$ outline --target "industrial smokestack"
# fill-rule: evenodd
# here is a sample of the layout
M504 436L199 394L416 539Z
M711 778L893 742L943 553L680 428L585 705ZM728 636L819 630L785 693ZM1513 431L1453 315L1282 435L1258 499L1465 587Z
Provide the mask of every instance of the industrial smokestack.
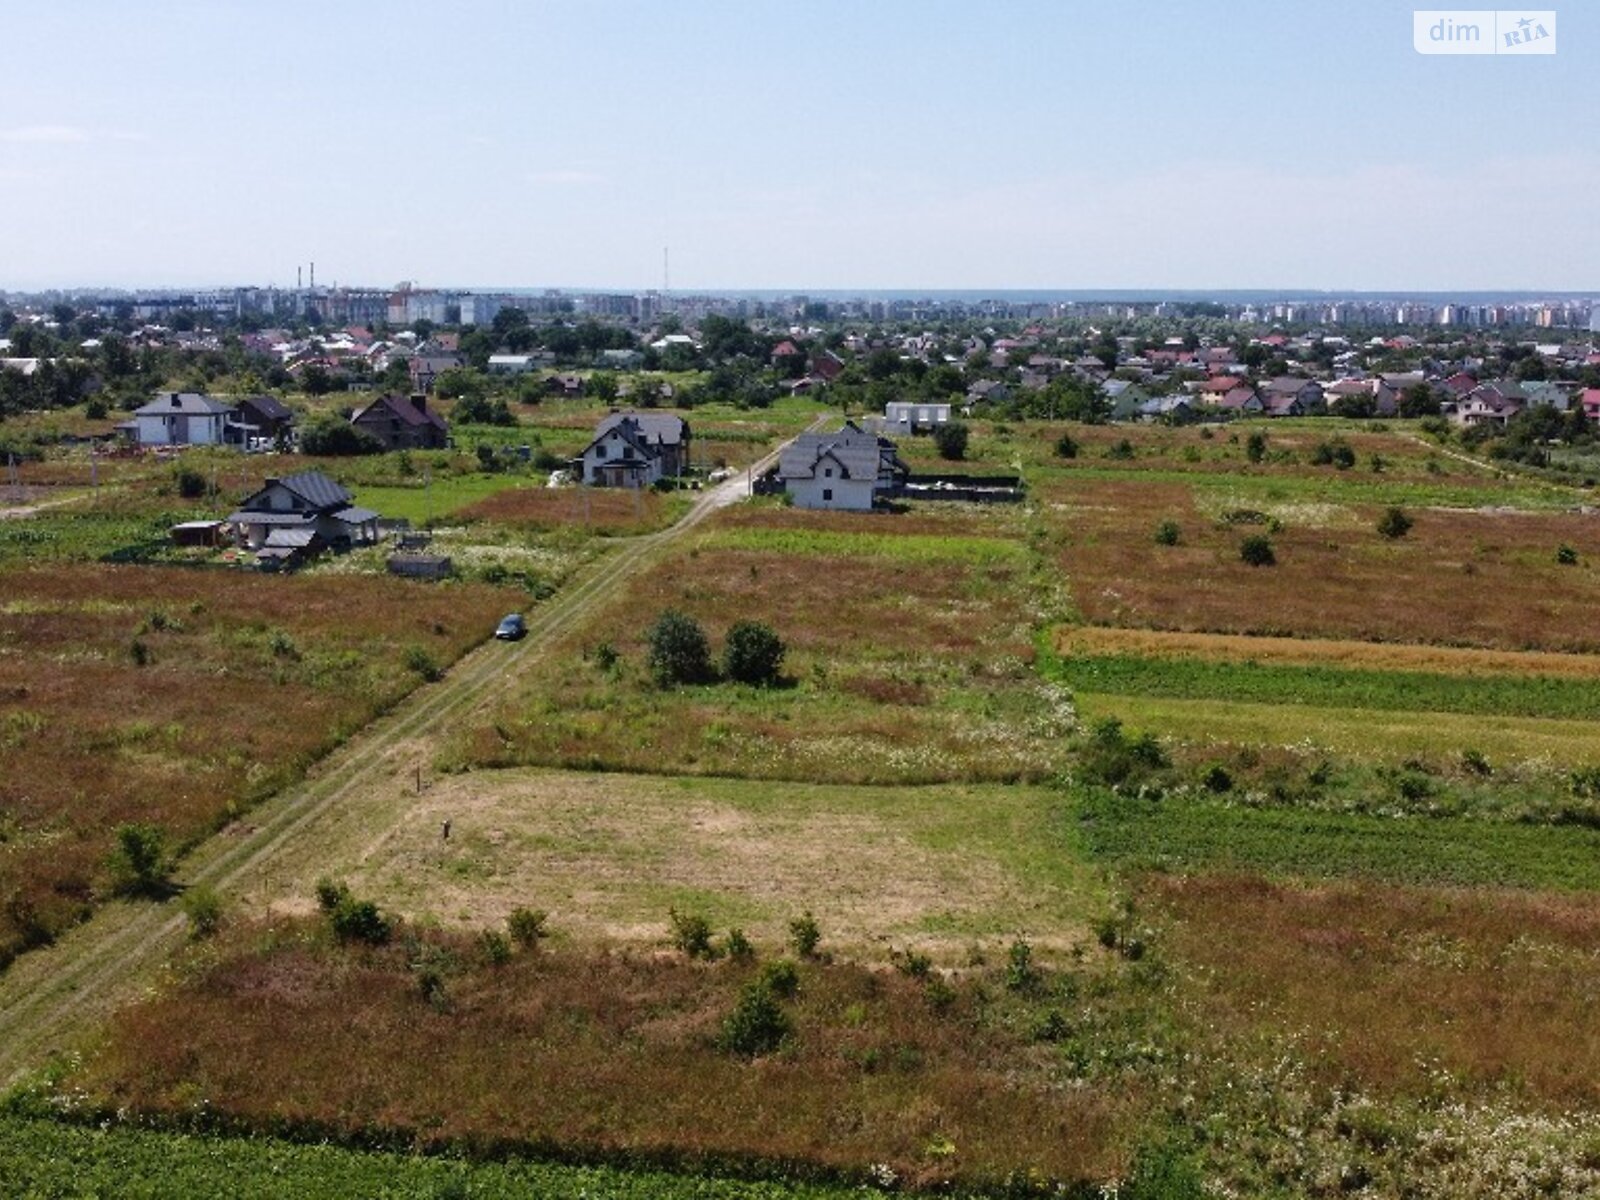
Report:
M313 291L315 288L315 264L313 260L310 264L310 286Z

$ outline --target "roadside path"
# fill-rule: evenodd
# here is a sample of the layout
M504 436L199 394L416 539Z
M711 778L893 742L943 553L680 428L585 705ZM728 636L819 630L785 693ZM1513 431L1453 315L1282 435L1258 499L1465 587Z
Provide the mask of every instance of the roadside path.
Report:
M436 683L421 686L392 712L373 722L315 767L306 779L272 797L192 851L175 872L183 885L205 884L228 896L268 873L297 835L360 788L407 775L419 760L420 741L455 724L500 698L518 678L521 667L579 624L714 512L749 496L749 481L777 461L781 446L743 473L703 493L685 516L666 530L633 538L600 559L529 618L527 636L518 643L489 643L466 654ZM187 923L176 903L112 901L52 945L20 956L0 977L0 1086L9 1086L30 1070L41 1068L52 1053L68 1050L101 1019L154 983L160 966L185 937Z

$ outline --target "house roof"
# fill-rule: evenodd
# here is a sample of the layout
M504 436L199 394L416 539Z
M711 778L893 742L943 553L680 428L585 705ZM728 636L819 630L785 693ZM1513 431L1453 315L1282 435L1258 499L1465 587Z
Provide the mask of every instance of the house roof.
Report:
M231 514L226 520L231 524L275 527L308 526L312 525L315 519L312 515L298 512L278 512L242 509Z
M823 458L830 458L839 465L845 479L877 479L886 457L893 457L895 448L893 443L848 423L840 431L825 433L801 433L780 455L779 472L784 479L813 479Z
M316 530L310 526L298 527L275 528L269 533L264 547L276 549L297 549L309 546L316 536Z
M262 418L270 420L283 420L293 417L293 411L276 398L269 395L261 394L244 397L239 402L241 407L248 405Z
M352 423L358 422L376 411L413 426L432 425L444 432L448 433L448 426L437 413L410 400L386 393L352 416Z
M135 410L135 416L147 416L177 414L188 415L204 415L233 414L234 408L208 395L172 392L159 394L157 399Z
M625 422L631 422L637 432L636 436L648 445L657 446L681 445L689 436L688 426L681 417L668 413L635 412L631 410L609 414L597 424L595 440L603 436L613 428Z
M330 514L334 519L347 524L359 524L380 519L380 514L368 509L357 506L349 506Z
M353 498L349 491L321 472L312 470L295 473L277 480L280 485L306 501L312 506L320 509L348 505Z

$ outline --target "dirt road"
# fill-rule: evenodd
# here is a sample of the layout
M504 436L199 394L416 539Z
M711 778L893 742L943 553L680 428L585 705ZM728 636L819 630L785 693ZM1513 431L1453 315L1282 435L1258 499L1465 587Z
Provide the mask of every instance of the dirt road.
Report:
M742 474L702 494L688 514L670 529L626 541L530 617L528 634L520 643L489 643L466 655L439 682L423 686L393 712L373 723L322 762L303 782L278 794L192 852L178 868L180 883L209 885L228 899L270 880L316 820L365 789L393 791L430 755L431 738L499 698L517 677L519 666L548 648L712 513L749 495L748 477ZM22 956L0 978L0 1085L7 1085L46 1062L52 1053L67 1051L104 1016L148 986L187 930L177 903L113 902L52 946ZM765 470L778 456L775 450L752 469L752 476Z

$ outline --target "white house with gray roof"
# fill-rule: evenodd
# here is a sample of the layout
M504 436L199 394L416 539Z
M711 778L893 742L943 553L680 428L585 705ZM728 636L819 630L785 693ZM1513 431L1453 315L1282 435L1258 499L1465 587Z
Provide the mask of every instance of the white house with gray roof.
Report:
M778 472L795 507L869 512L879 491L892 487L906 475L906 468L897 455L894 443L847 422L840 431L824 433L803 433L781 452Z
M245 431L233 407L210 396L191 393L160 393L156 399L134 411L133 420L123 427L140 446L227 445L242 445Z
M321 472L308 471L266 480L262 488L242 502L239 509L227 518L244 547L255 552L262 565L298 559L327 546L337 547L372 544L379 539L379 514L354 505L351 493Z
M594 486L645 488L665 478L681 475L688 468L691 431L683 419L673 414L654 412L612 412L600 421L593 440L581 454L582 482Z

